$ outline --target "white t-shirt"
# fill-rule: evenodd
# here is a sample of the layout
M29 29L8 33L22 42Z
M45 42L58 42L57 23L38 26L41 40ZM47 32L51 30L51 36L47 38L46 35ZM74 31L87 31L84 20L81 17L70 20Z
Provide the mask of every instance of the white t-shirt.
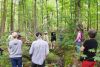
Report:
M42 65L44 61L45 60L47 55L48 55L49 51L49 47L47 42L41 39L39 39L35 41L34 40L29 51L29 54L32 55L32 59L31 57L33 63L40 65Z

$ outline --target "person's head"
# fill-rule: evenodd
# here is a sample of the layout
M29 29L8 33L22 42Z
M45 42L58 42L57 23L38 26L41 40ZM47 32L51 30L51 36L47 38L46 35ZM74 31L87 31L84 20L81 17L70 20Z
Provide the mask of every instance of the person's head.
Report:
M41 38L42 37L42 33L38 32L34 35L36 35L36 38Z
M97 33L95 30L90 30L89 29L88 34L90 38L95 38Z
M47 33L49 32L44 32L45 35L49 34Z
M83 29L79 27L78 28L77 26L76 31L80 31L83 32Z
M17 38L18 36L17 32L13 32L12 34L13 38Z
M18 35L17 39L21 39L21 35Z

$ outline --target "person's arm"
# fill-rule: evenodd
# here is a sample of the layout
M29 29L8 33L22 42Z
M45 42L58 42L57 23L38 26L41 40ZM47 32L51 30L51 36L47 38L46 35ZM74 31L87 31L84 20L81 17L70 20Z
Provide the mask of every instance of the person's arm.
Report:
M84 51L85 47L82 45L80 49L82 51Z
M32 57L32 55L34 48L34 44L33 42L30 48L29 53L30 57Z
M47 42L46 49L46 58L48 56L49 52L49 46Z
M85 48L87 44L87 39L83 44L80 49L80 51L84 51Z
M8 49L9 55L11 51L10 51L12 47L11 42L10 41L8 45Z

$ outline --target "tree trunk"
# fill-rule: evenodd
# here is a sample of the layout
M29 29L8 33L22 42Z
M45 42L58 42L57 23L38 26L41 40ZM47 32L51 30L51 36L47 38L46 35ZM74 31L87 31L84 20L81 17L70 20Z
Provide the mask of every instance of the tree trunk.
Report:
M62 4L61 15L61 22L62 24L63 14L63 0L62 0Z
M36 8L36 4L37 0L34 0L34 11L33 18L34 16L33 22L34 26L33 24L34 30L33 28L34 32L35 33L38 31L37 26L37 17L36 10L37 12Z
M58 18L58 0L56 0L56 5L57 17L57 32L58 30L59 25Z
M44 0L41 0L41 11L42 21L42 25L43 23L43 6ZM42 31L43 29L43 24L42 26Z
M11 22L10 27L10 31L14 31L14 27L13 16L13 0L11 0Z
M88 0L88 21L87 30L91 29L90 28L90 1Z
M46 0L46 11L47 17L46 15L47 23L47 31L49 28L49 21L48 10L47 3L48 5L48 0Z
M81 22L80 20L81 16L80 17L81 13L81 6L80 2L81 4L80 0L76 0L75 3L75 13L76 21L74 21L78 24L82 23Z
M97 32L98 30L98 15L99 17L98 12L98 0L97 1L97 26L96 24L97 28Z
M7 10L6 9L6 0L4 0L3 3L3 13L1 21L1 32L3 33L5 31L5 27L6 17Z
M21 1L19 1L18 10L18 29L20 32L20 24L21 18L20 13L21 15L20 11L21 7Z

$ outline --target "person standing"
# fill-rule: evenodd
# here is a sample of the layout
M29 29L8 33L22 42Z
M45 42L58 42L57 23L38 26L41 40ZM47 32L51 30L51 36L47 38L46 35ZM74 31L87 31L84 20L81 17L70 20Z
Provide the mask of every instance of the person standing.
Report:
M12 67L22 67L22 41L17 38L18 36L17 32L13 32L12 35L14 39L10 41L8 46L9 56L11 61Z
M49 53L49 47L47 42L42 39L42 35L39 31L37 34L36 32L36 36L37 40L35 41L33 41L33 42L29 51L29 52L31 59L32 63L32 67L45 67L45 60L47 56Z
M82 44L83 32L83 30L82 29L78 27L77 30L77 34L76 38L74 42L76 43L76 52L79 53L80 53L80 48Z
M96 56L96 52L98 45L98 43L95 38L96 37L96 33L98 33L94 30L89 30L88 35L89 35L89 39L88 40L84 40L86 41L84 42L82 48L81 46L80 50L83 51L83 55L87 55L86 56L83 60L82 63L82 67L95 67L93 66L97 63L94 61L94 56ZM95 50L93 52L89 50Z
M49 41L48 32L44 32L43 40L47 41L49 44Z
M55 47L56 37L56 33L55 32L51 32L51 49L54 49Z

